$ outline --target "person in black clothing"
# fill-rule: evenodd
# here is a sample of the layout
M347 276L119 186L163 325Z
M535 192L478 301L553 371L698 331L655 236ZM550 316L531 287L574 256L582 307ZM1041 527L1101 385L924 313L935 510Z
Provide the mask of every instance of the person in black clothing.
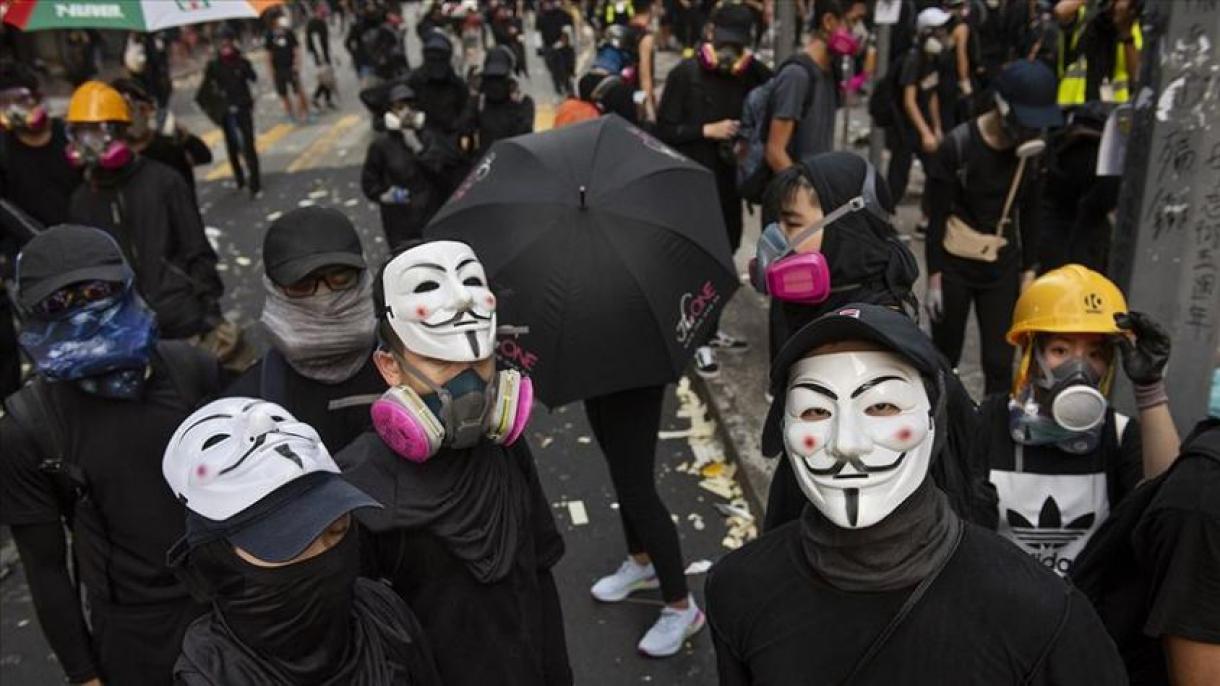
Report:
M260 320L272 345L265 355L225 390L225 395L257 397L279 404L316 430L329 451L336 453L372 426L368 407L384 386L370 358L375 344L372 282L354 226L341 212L329 208L310 207L291 210L271 223L264 238L263 252L265 300Z
M171 552L172 562L192 592L212 605L211 611L191 624L174 668L174 683L183 686L286 684L386 686L441 684L421 629L410 609L383 583L358 577L361 566L359 539L351 513L357 509L381 507L374 499L345 482L317 432L280 406L257 399L237 397L214 401L187 418L169 441L162 466L166 482L187 507L186 535Z
M814 252L822 256L829 269L828 280L832 290L823 301L788 301L773 294L772 360L788 337L815 319L850 302L870 302L916 317L919 310L912 291L919 272L914 256L900 240L889 218L892 200L884 182L868 162L851 152L818 154L779 174L770 184L765 198L764 215L778 217L779 221L766 227L755 255L757 263L776 261L768 244L787 246L797 255ZM955 512L966 520L994 528L995 500L986 483L986 463L975 463L971 449L976 426L976 406L947 361L939 360L946 382L947 429L942 452L930 469L934 482L945 492ZM767 532L799 517L806 503L788 460L779 460L769 488L763 528ZM849 206L853 200L863 201L863 211L850 211L827 223L826 216Z
M11 527L43 631L69 681L138 686L168 684L186 626L205 609L193 602L166 565L166 551L183 532L183 508L163 482L160 466L165 445L177 425L218 386L216 360L184 342L157 341L156 319L137 293L133 272L113 238L98 229L61 224L32 239L21 253L17 296L26 313L20 343L35 365L35 379L5 401L5 415L0 420L0 522ZM69 572L65 522L71 530L75 584ZM82 591L89 608L88 625L81 608Z
M1017 61L1005 68L996 84L997 108L955 128L936 152L927 168L930 221L925 249L929 276L927 305L937 346L956 367L960 359L969 311L973 303L979 324L980 354L987 395L1003 392L1010 384L1013 349L1003 338L1018 294L1032 281L1037 268L1039 214L1042 201L1043 179L1033 159L1020 163L1017 151L1039 150L1037 138L1043 130L1061 125L1063 116L1055 102L1055 76L1039 62ZM987 245L988 252L974 246L981 241L999 242L999 247ZM1018 178L1019 167L1025 174Z
M475 137L475 157L482 157L496 141L533 132L535 115L534 101L512 76L515 59L512 52L501 45L488 51L479 76L479 97L468 101L476 110L465 117L471 122Z
M345 42L364 87L368 87L387 80L398 78L407 72L409 68L402 40L396 31L388 25L384 9L375 4L367 4L359 22L354 23Z
M228 159L238 188L246 187L248 173L249 190L252 198L258 198L261 192L260 168L253 121L254 100L249 85L258 79L250 61L240 53L236 45L236 34L226 25L219 31L218 56L207 64L200 88L202 92L209 88L218 92L224 110L220 115ZM243 170L242 157L246 163Z
M156 99L158 107L163 109L168 107L173 88L173 84L170 74L168 41L164 32L146 33L133 33L129 37L124 56L124 63L130 77L140 82L144 89Z
M125 99L112 88L99 82L88 82L75 92L69 106L68 124L73 153L86 167L86 182L75 190L69 204L69 218L74 222L103 229L116 238L137 276L137 287L157 315L160 332L164 338L214 338L222 324L219 303L224 287L216 268L218 258L205 236L202 220L185 181L173 169L128 150L123 154L125 128L131 121Z
M573 92L572 80L575 73L576 61L575 51L572 43L573 21L571 16L561 3L554 0L543 0L539 7L536 20L536 26L542 41L542 53L556 93L561 96L570 96Z
M896 83L900 114L887 134L891 157L887 171L887 180L896 200L900 202L906 193L913 156L917 155L926 171L931 154L935 152L944 135L940 82L945 74L943 54L953 52L946 47L948 36L946 27L951 16L935 6L920 12L917 19L917 41L907 52L899 64ZM922 208L926 215L928 193L925 192Z
M466 83L452 68L453 47L448 38L439 31L432 31L426 35L423 41L423 64L410 73L407 82L414 92L419 107L425 114L425 128L451 137L469 126L463 117L470 94Z
M1055 0L1008 0L1003 9L1003 21L1006 38L1003 44L1009 49L1005 63L1014 60L1038 60L1052 70L1056 69L1059 43L1062 37L1061 27L1054 14Z
M411 244L385 264L373 288L382 346L373 359L390 389L373 405L375 432L365 433L336 457L349 481L384 504L385 510L364 510L355 515L366 531L372 574L386 578L417 614L432 645L442 682L451 686L518 685L564 686L572 683L559 600L551 570L565 551L526 442L519 439L529 417L530 382L515 371L494 371L495 299L487 287L482 267L468 246L450 240Z
M64 40L63 62L69 82L75 87L86 81L90 80L96 75L98 70L100 37L96 29L77 29L67 31Z
M513 6L506 4L501 4L493 9L489 24L496 46L508 50L513 57L513 73L520 76L529 77L524 40L523 23L521 19L515 15Z
M773 364L770 382L775 395L763 433L764 450L775 453L783 445L809 503L800 518L732 552L713 567L707 579L708 612L722 686L803 682L812 676L825 683L896 683L917 680L932 683L1043 684L1126 684L1126 676L1116 648L1084 596L986 530L959 519L927 474L941 436L947 429L943 408L944 378L936 350L910 318L887 307L851 303L814 321L792 337Z
M209 148L200 138L174 122L171 112L166 114L165 122L161 123L154 98L134 79L119 78L110 84L127 99L132 123L127 129L126 138L135 152L149 159L157 161L175 170L189 186L196 207L198 203L193 167L211 163L213 159Z
M272 73L275 91L279 96L289 119L305 121L310 115L300 77L299 43L292 28L291 17L286 13L281 13L274 19L274 27L264 36L264 46L267 52L269 69ZM294 92L300 109L299 117L294 111L289 93L290 90Z
M389 246L393 249L421 237L423 228L444 202L445 168L444 160L454 155L444 155L444 141L434 132L424 129L427 114L416 108L416 96L409 86L400 83L392 86L388 93L389 106L383 117L384 130L370 143L361 173L362 188L368 200L379 203L383 231Z
M318 85L314 91L311 99L315 109L321 109L321 98L325 98L328 107L335 108L334 99L336 95L334 69L331 61L329 31L326 16L326 5L320 2L316 6L313 14L306 24L306 46L312 57L317 68Z

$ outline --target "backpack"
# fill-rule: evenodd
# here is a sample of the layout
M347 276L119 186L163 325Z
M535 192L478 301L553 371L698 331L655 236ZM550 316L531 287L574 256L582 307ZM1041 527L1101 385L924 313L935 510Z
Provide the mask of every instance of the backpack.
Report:
M897 76L901 62L896 62L881 79L877 81L868 99L868 112L872 120L873 125L884 128L893 126L898 122Z
M774 77L749 91L743 106L738 136L745 144L745 154L738 160L737 177L738 191L743 199L754 204L761 204L766 188L775 174L767 163L765 155L772 109L772 99L778 79ZM808 58L801 59L801 54L786 59L775 71L776 77L789 65L795 64L806 70L809 76L810 84L802 104L801 115L802 120L812 104L814 92L813 84L818 77L813 71L815 67L810 63Z
M1143 634L1150 597L1149 583L1132 540L1132 535L1167 479L1180 464L1192 459L1209 459L1220 462L1220 425L1214 421L1202 423L1182 444L1179 457L1164 473L1140 485L1117 505L1074 562L1068 578L1092 603L1122 653L1148 639Z

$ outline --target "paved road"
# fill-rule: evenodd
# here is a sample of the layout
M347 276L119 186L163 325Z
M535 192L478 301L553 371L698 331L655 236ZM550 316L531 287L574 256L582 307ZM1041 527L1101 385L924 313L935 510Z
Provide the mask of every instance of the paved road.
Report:
M228 314L247 325L256 319L262 303L259 251L267 223L278 213L309 203L341 207L358 225L372 264L385 257L385 246L375 208L359 192L359 169L369 137L368 118L356 102L354 77L347 62L338 68L343 107L303 126L288 122L265 74L265 60L256 55L261 90L255 119L264 172L265 196L256 202L232 186L219 133L191 105L196 78L180 80L172 106L180 122L205 136L220 163L197 169L202 213L220 257ZM624 553L614 497L603 460L591 436L579 405L537 412L529 430L543 484L569 548L556 573L563 601L571 659L580 684L713 684L714 660L706 631L693 639L679 656L657 662L635 652L635 642L654 619L660 603L656 595L645 595L616 606L599 606L589 597L587 589L599 575L616 569ZM662 440L658 452L658 483L675 516L687 562L713 561L725 553L726 523L713 505L723 499L699 487L699 477L676 469L694 463L691 440L680 436ZM22 574L18 567L0 583L0 684L17 686L61 683L62 675L42 637ZM530 56L533 78L524 84L538 105L540 127L547 127L555 100L540 61ZM672 388L665 403L664 430L680 432L691 428L690 418L678 414L684 406ZM697 449L702 457L721 453L717 444L704 441ZM702 574L690 576L697 596L701 599ZM413 63L419 63L413 31L411 41ZM312 65L303 76L306 83L313 83ZM691 396L683 396L689 414ZM580 523L582 508L588 523Z

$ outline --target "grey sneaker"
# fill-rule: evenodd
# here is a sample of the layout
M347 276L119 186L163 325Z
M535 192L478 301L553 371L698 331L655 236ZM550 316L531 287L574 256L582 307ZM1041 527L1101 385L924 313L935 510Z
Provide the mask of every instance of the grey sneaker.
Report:
M680 651L685 640L699 631L705 625L705 617L695 602L693 596L689 596L689 608L681 609L669 607L663 608L657 621L642 638L637 647L640 652L651 657L668 657L674 655Z
M652 563L645 565L640 565L628 557L614 574L599 579L590 590L596 600L607 603L622 601L635 591L660 588Z
M719 377L720 368L714 352L707 346L702 346L697 349L694 357L694 361L696 372L701 377L710 379Z

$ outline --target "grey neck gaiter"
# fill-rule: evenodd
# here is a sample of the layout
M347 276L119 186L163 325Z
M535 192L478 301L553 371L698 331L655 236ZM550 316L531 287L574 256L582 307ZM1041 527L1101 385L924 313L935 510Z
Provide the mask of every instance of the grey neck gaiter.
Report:
M375 322L371 277L366 270L357 287L343 291L321 293L305 298L288 298L265 276L266 299L261 318L273 344L295 371L307 378L324 383L335 384L352 378L370 357L375 338Z

